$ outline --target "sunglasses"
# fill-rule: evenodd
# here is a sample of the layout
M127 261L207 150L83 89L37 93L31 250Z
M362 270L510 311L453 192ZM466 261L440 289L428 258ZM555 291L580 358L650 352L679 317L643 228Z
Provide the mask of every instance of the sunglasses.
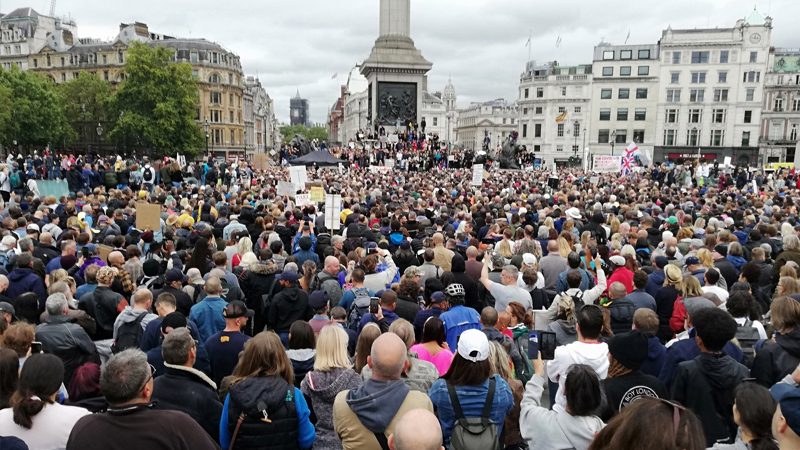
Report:
M156 372L156 369L152 364L148 364L150 368L151 373L149 378L144 382L142 386L139 390L140 392L146 386L151 379L153 379Z
M673 407L673 433L676 439L677 439L679 427L680 419L680 411L686 411L686 408L673 402L660 398L653 397L654 399L662 402L668 405Z

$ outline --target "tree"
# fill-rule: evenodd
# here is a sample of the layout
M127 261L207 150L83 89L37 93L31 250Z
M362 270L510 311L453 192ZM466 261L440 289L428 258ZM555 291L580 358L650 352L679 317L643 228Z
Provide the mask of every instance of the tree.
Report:
M128 53L127 66L125 70L126 77L119 87L112 103L113 116L115 123L108 137L122 146L135 141L140 145L166 155L187 154L196 154L205 148L205 138L195 120L198 85L192 74L192 67L187 63L171 63L173 50L161 46L151 47L145 44L134 42Z
M44 76L30 72L24 72L14 65L11 70L0 69L0 142L7 146L12 145L14 140L22 147L44 146L51 142L72 141L76 136L66 119L65 102L53 83Z
M113 93L110 83L82 70L77 78L58 85L58 90L64 99L67 117L76 134L80 136L82 127L87 127L94 134L95 124L109 120L109 108L113 97Z
M297 134L304 136L308 140L319 139L320 141L328 139L328 132L326 128L322 127L312 127L310 130L303 125L297 125L293 126L284 126L279 129L283 137L284 142L287 143L291 141L295 136Z
M308 130L308 135L307 133L306 138L310 140L317 139L321 142L328 139L328 130L323 127L313 127Z

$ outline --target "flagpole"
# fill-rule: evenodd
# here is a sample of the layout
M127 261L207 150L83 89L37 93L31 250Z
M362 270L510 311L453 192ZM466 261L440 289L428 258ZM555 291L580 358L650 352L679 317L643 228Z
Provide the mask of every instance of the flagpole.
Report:
M529 54L528 57L528 62L531 61L531 54L532 40L531 42L532 36L532 29L533 28L529 29L528 52Z

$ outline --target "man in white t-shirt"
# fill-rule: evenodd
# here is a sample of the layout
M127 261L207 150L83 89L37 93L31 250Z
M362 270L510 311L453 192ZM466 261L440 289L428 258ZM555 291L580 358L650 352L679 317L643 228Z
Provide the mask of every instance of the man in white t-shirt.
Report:
M704 279L705 284L702 288L704 293L714 293L724 305L727 301L729 294L727 290L717 286L721 276L719 272L715 268L710 268L705 272Z
M481 273L480 281L495 299L495 309L500 312L504 312L512 301L522 304L528 312L532 307L530 293L525 289L517 286L517 282L519 274L518 269L512 265L507 265L503 267L501 274L501 280L502 284L491 281L488 275L488 264L484 264Z

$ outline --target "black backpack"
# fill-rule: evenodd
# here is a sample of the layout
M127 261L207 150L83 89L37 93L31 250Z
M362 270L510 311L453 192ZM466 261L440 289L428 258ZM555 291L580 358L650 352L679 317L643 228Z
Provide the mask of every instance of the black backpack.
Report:
M745 356L745 362L750 363L745 365L749 367L753 362L755 355L755 345L761 339L757 328L752 325L752 321L748 318L743 325L738 325L735 337L738 342L738 344Z
M153 171L149 168L145 168L143 175L143 181L148 182L148 183L154 180Z
M144 331L142 330L141 323L148 312L144 312L137 317L134 321L121 324L118 329L117 338L112 345L111 349L114 354L130 348L139 348L141 339Z

